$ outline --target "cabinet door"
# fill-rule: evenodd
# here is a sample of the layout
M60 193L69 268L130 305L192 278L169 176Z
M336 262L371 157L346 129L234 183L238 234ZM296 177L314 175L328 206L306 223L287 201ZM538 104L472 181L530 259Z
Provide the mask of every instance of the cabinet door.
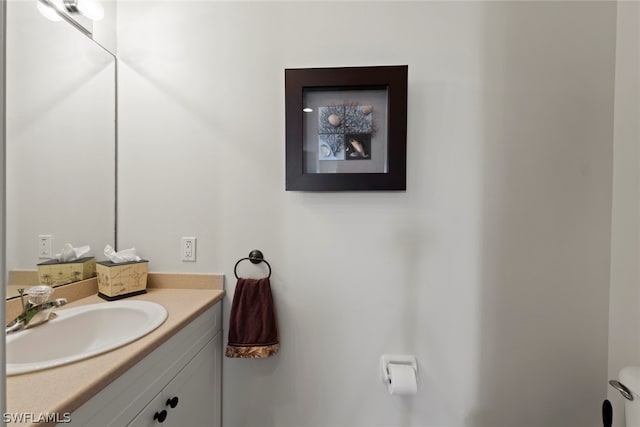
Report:
M162 393L162 405L167 411L167 418L164 425L180 427L194 426L220 427L221 421L221 351L221 333L218 333L176 376L164 389Z
M162 395L160 392L127 426L128 427L156 427L160 425L167 415L167 412L162 413L163 408Z

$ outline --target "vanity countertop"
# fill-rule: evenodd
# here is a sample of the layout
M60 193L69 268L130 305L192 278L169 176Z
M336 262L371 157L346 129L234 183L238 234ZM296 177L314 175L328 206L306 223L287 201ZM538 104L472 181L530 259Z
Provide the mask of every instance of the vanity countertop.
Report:
M62 420L65 413L72 412L90 399L97 393L179 331L194 319L223 298L225 292L221 289L210 289L171 288L163 287L148 287L146 294L132 297L127 299L152 301L163 305L168 312L168 317L162 325L150 333L127 345L100 355L81 361L40 371L7 377L6 382L7 414L59 414L57 419ZM106 302L95 294L67 304L64 308ZM43 343L43 345L55 345L55 343ZM36 424L42 426L48 424Z

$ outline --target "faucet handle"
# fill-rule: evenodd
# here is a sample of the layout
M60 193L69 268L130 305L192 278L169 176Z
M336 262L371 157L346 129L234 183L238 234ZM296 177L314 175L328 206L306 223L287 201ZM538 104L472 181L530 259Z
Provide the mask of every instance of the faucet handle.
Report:
M18 288L17 290L20 296L21 306L22 304L22 308L23 312L25 310L24 293L25 289L23 288Z
M47 301L49 297L53 292L53 288L49 286L45 285L39 285L30 288L26 290L25 294L29 295L28 296L29 303L36 305L41 304Z

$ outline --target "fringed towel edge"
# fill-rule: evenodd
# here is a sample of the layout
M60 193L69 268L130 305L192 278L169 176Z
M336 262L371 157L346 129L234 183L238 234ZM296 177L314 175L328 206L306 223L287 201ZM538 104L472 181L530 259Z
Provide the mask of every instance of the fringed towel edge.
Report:
M277 353L279 349L279 343L274 344L266 346L241 346L227 345L225 353L225 356L231 358L266 358L271 356Z

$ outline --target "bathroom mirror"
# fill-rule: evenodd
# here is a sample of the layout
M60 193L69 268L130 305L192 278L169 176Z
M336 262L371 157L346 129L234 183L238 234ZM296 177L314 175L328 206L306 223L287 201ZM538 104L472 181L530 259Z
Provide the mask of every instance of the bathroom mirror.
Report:
M116 159L116 64L114 56L84 33L65 20L51 21L40 13L37 0L9 0L6 5L6 233L7 297L17 296L15 289L37 284L36 265L47 258L42 256L39 236L51 236L51 255L59 253L66 242L75 247L90 245L92 254L100 261L105 244L115 245Z

